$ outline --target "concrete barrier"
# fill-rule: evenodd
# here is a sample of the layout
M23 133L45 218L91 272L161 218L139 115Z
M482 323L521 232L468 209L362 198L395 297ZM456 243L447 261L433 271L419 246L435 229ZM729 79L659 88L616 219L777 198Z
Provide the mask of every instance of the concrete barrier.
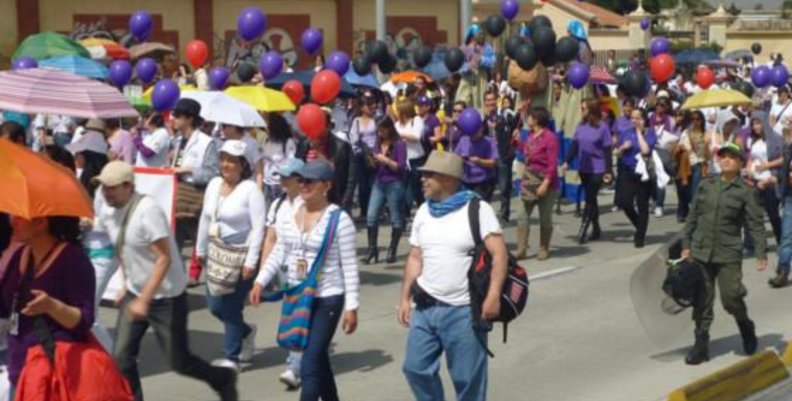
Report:
M668 401L736 401L743 400L750 396L790 377L789 373L784 362L776 353L770 350L766 350L726 368L700 379L672 392L668 397ZM785 357L792 351L787 349Z
M792 341L788 343L784 353L781 358L784 363L788 366L792 367Z

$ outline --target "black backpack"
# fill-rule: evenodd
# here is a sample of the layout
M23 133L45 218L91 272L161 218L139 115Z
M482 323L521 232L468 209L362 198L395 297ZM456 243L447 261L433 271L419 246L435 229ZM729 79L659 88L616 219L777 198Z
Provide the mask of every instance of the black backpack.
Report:
M468 209L470 225L475 244L470 253L473 258L468 274L471 308L473 315L473 321L479 324L483 324L490 328L492 322L501 322L503 326L503 342L507 342L507 330L508 324L522 313L526 306L529 293L529 281L526 270L517 264L516 260L509 254L507 267L508 273L502 289L500 300L501 304L499 316L490 322L482 322L481 316L484 300L488 291L492 266L492 258L481 237L479 214L480 206L480 198L474 197L470 202ZM494 358L494 354L484 345L488 354ZM483 340L479 338L483 345Z

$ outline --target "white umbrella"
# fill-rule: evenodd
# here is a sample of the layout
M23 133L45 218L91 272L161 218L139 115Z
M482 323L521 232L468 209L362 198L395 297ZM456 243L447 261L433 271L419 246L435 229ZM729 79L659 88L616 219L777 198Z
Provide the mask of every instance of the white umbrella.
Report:
M187 91L182 93L182 98L189 98L197 101L201 106L201 117L207 121L242 127L265 127L266 124L261 116L253 107L246 103L229 96L223 92L217 91Z

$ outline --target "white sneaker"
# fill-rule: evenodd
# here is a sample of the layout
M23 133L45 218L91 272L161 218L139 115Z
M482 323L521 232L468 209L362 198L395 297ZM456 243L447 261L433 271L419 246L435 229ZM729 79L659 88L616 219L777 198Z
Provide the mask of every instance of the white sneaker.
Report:
M284 384L290 389L295 389L300 388L301 382L300 378L290 369L285 370L279 377L280 382Z
M228 359L219 359L212 361L211 366L226 368L234 370L238 373L241 371L239 364L235 362Z
M663 216L663 209L659 207L655 207L654 212L654 216L658 218L664 217Z
M240 362L251 362L255 349L255 339L257 332L257 326L254 324L250 324L251 332L243 340L239 357Z

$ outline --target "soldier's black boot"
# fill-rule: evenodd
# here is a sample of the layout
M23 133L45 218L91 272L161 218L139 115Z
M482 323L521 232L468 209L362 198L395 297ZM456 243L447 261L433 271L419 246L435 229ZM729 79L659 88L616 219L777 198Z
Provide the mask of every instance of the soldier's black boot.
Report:
M690 350L685 359L685 363L689 365L697 365L709 361L708 347L709 337L708 332L697 332L694 346Z
M367 265L372 263L378 263L378 249L377 245L378 231L378 227L368 227L368 243L367 256L361 260Z
M599 240L601 237L601 229L598 218L597 220L593 220L591 223L592 229L592 231L588 239L591 240Z
M387 258L386 263L393 263L396 261L398 246L401 237L404 230L395 228L392 231L390 245L388 249Z
M752 355L756 352L758 345L758 340L756 336L754 323L750 319L742 322L737 322L742 339L744 352L748 355Z
M585 244L588 240L588 229L591 222L588 211L584 211L581 221L581 224L577 235L577 239L579 244Z

